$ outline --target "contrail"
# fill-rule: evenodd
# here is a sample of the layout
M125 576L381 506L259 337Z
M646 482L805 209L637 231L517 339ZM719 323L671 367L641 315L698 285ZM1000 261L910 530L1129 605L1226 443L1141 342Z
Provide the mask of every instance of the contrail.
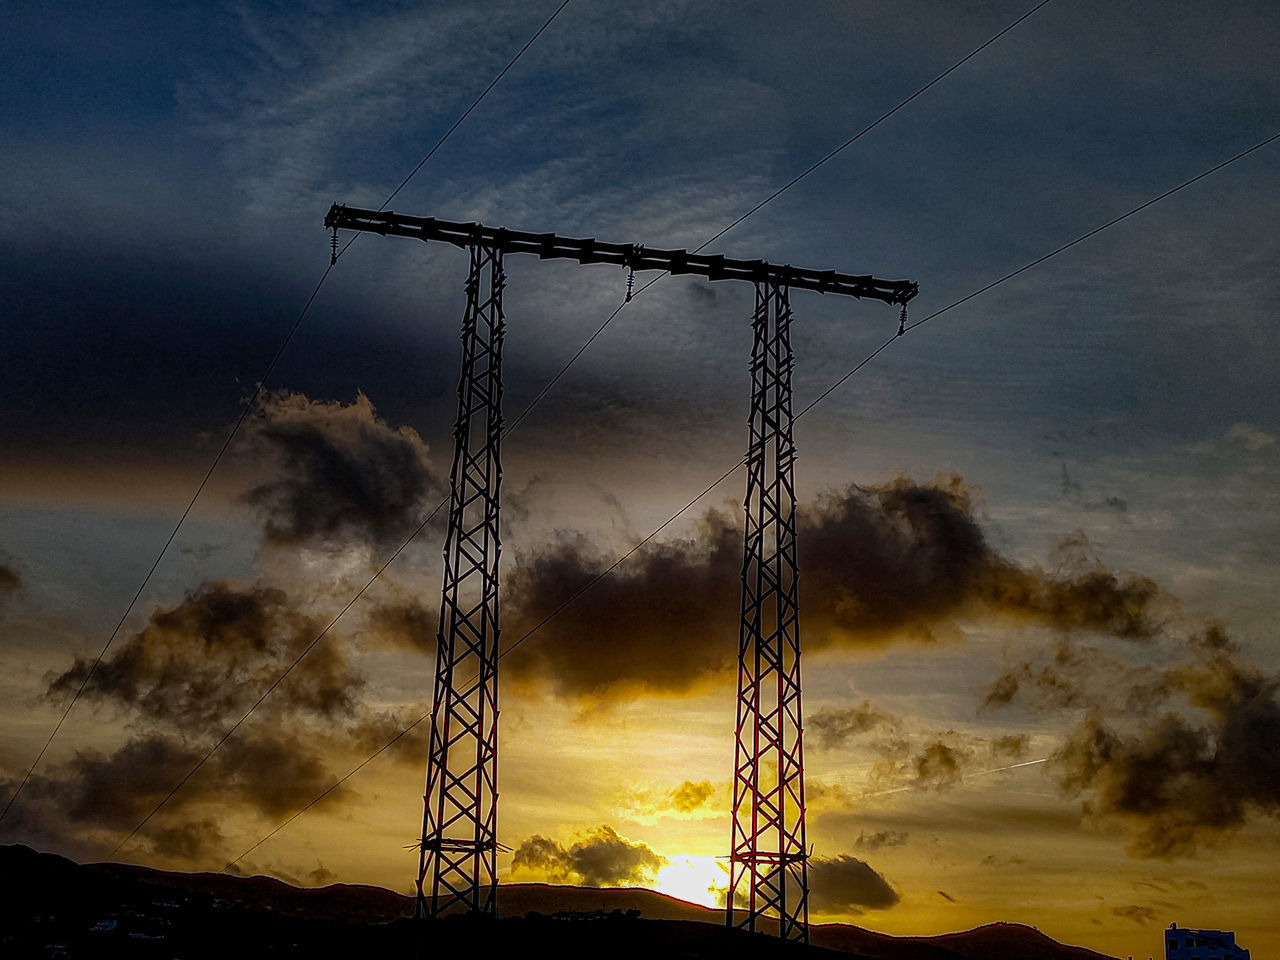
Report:
M972 779L977 777L1029 766L1046 762L1051 758L1045 757L1037 759L977 772L965 778L961 778L961 782L967 779ZM914 786L908 785L900 787L871 793L865 793L861 795L861 799L866 799L908 791L916 789Z

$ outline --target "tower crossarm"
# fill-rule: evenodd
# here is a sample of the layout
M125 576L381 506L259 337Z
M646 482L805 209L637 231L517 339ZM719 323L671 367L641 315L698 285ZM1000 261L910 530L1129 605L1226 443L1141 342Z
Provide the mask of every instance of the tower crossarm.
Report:
M788 287L904 305L917 295L918 283L904 280L891 280L769 263L762 260L747 260L635 244L606 242L590 238L571 238L549 233L532 233L479 224L411 216L388 211L365 210L334 203L324 220L325 226L334 230L347 229L449 243L464 248L477 244L506 253L536 254L540 259L570 259L582 264L604 263L625 266L634 271L659 270L675 275L697 275L713 280L737 280L784 285Z

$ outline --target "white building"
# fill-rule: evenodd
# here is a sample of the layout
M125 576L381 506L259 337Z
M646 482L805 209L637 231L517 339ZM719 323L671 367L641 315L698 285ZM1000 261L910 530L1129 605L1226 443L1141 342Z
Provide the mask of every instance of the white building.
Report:
M1236 945L1234 933L1229 931L1207 930L1180 928L1175 924L1170 925L1165 934L1165 960L1250 960L1250 951Z

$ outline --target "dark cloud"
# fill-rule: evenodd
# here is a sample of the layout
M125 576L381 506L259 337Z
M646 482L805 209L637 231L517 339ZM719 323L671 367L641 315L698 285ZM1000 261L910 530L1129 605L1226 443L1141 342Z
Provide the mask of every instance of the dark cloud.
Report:
M912 782L915 787L939 790L952 786L962 778L962 769L972 755L962 748L939 741L936 741L925 745L911 761L914 777Z
M939 791L950 789L974 773L994 772L991 764L1005 765L1011 759L1022 759L1031 740L1026 734L1010 734L988 737L952 730L912 731L900 719L884 713L864 702L863 706L885 719L874 727L882 732L867 742L866 748L882 758L873 766L867 794L873 795L905 788Z
M1096 663L1096 655L1054 656L1048 664L1019 666L1019 676L1052 676L1054 682L1015 686L1035 704L1057 708L1062 702L1052 691L1071 688L1073 705L1085 705L1086 712L1051 759L1051 768L1065 793L1082 798L1087 817L1120 821L1128 828L1128 852L1137 857L1179 857L1224 840L1255 815L1280 817L1280 680L1249 664L1221 627L1211 626L1182 644L1179 661L1162 669L1141 665L1135 669L1146 687L1139 697L1117 697L1111 679L1124 670Z
M728 670L735 657L736 613L739 604L738 581L742 547L740 533L714 512L705 518L699 539L655 546L598 582L541 629L537 639L514 649L503 664L516 679L544 679L559 696L602 702L624 695L655 694L680 695L697 691ZM507 580L507 634L517 637L552 613L612 562L580 539L564 539L536 556L519 559Z
M1141 926L1147 926L1158 921L1158 914L1152 907L1144 905L1126 905L1111 907L1109 912L1118 917L1130 920Z
M419 712L410 711L398 714L388 713L367 713L343 732L342 736L348 744L362 753L372 753L386 747L383 756L416 767L425 767L429 748L429 737L432 724L429 718L424 720L409 728L431 705L425 703Z
M4 603L10 595L17 592L22 586L22 579L15 569L0 561L0 606Z
M706 804L714 794L715 790L714 785L708 781L699 782L685 781L671 792L671 806L678 811L685 813L690 813Z
M591 886L612 886L635 885L651 882L666 860L643 843L628 841L607 825L603 825L591 834L567 848L548 838L534 835L516 850L512 864L513 870L522 870L534 873L552 882L565 882Z
M995 855L987 855L981 860L981 865L995 869L1001 868L1007 866L1015 866L1025 863L1024 859L1017 857L998 857Z
M369 399L361 392L351 404L313 400L301 394L281 391L266 396L248 423L250 437L260 458L268 464L275 475L244 494L244 500L263 512L265 542L278 546L355 540L379 545L401 540L411 532L420 520L426 503L443 489L430 463L427 446L410 427L393 428L378 417Z
M34 775L26 788L33 800L50 802L73 823L124 831L132 829L152 806L167 794L183 773L199 760L198 748L171 737L155 734L131 740L109 755L93 749L79 751L67 762L56 767L47 775ZM192 797L192 793L175 797L175 809Z
M805 787L806 795L806 806L810 813L814 814L831 811L845 811L853 809L855 802L849 791L839 784L826 783L811 776L806 779Z
M77 690L88 676L84 697L130 706L145 718L187 730L202 731L225 722L247 707L317 635L321 628L320 620L298 613L285 591L272 587L212 580L189 592L179 604L153 612L144 629L116 648L90 673L93 661L78 657L71 668L49 679L47 694L59 698ZM363 680L354 673L337 643L323 643L315 648L273 695L267 709L300 711L328 719L352 714Z
M380 721L400 721L367 712L358 699L365 682L348 661L338 637L330 637L313 648L261 706L252 721L219 746L202 768L167 801L168 792L206 755L209 746L269 688L319 634L321 622L299 612L286 592L266 585L213 580L190 592L177 604L154 611L142 630L117 645L90 675L91 661L79 658L66 672L48 678L48 696L64 698L84 684L84 698L124 710L136 733L115 751L80 750L68 762L30 780L31 815L44 835L100 853L92 838L131 830L163 799L164 806L132 844L170 862L206 864L224 845L217 825L227 809L243 809L268 819L295 812L335 781L325 759L352 747Z
M429 609L417 600L406 600L380 604L371 609L366 618L366 635L372 642L434 656L439 617L438 610Z
M976 767L1023 758L1031 740L1026 734L1006 734L989 738L953 730L923 732L909 729L903 719L881 709L865 699L859 704L846 708L827 706L816 712L807 722L807 733L818 735L818 746L829 749L843 747L857 737L865 737L864 749L882 757L872 769L871 794L908 787L916 789L945 790L958 783ZM847 794L838 797L826 791L819 801L835 806L847 805L851 800Z
M846 708L824 707L807 718L806 728L811 737L817 734L817 744L820 748L829 749L841 747L851 739L862 734L896 727L899 721L895 718L864 699L860 704Z
M133 738L110 754L95 750L80 750L68 761L31 777L24 793L24 802L5 825L16 835L35 834L75 846L85 855L100 854L103 838L112 846L141 822L208 750L176 736L154 733ZM131 844L131 850L146 850L163 859L198 865L225 853L225 840L210 807L246 807L271 820L298 810L337 779L326 766L317 746L276 730L241 732L215 753L203 769L180 789Z
M1010 759L1019 760L1025 756L1029 746L1030 740L1029 736L1025 734L1013 734L996 737L990 741L993 755L998 757L1002 756Z
M1051 647L1052 656L1044 663L1026 661L1008 669L989 685L981 709L1008 705L1022 692L1041 705L1064 709L1083 708L1095 703L1103 696L1118 710L1145 712L1167 699L1169 691L1161 672L1149 666L1130 664L1096 647L1061 641Z
M854 844L855 849L862 851L873 851L885 848L890 848L904 845L909 840L909 833L905 831L891 830L885 830L870 834L860 832Z
M224 848L225 840L217 821L209 817L153 828L148 837L152 851L163 857L189 862L197 862L210 852Z
M295 812L334 783L337 778L328 768L319 748L305 743L302 737L274 732L256 732L229 740L214 756L211 769L200 771L207 783L206 798L216 800L219 790L271 819Z
M833 858L811 858L809 862L810 906L815 913L836 914L861 913L869 909L885 909L895 906L901 898L883 876L863 861L850 855L840 855Z
M1158 631L1157 606L1167 599L1151 580L1077 560L1074 570L1053 575L1014 564L991 549L975 517L972 490L954 475L925 486L904 478L876 487L851 486L800 512L799 551L806 649L811 652L835 646L862 647L906 639L929 641L954 621L994 616L1022 620L1060 629L1097 631L1131 640L1148 639ZM558 696L600 701L627 695L680 695L696 692L731 668L736 649L742 533L738 524L713 510L703 517L696 538L647 547L595 585L541 628L536 641L521 646L509 657L512 675L547 682ZM507 630L522 636L613 563L580 538L564 537L543 551L520 559L507 581ZM839 739L838 718L832 717L831 735Z
M974 515L974 491L954 474L923 486L904 477L877 487L853 487L821 499L816 508L805 512L800 533L802 583L806 598L822 597L817 614L817 635L853 643L884 641L905 635L931 640L934 626L954 618L987 614L1024 619L1061 629L1095 630L1131 639L1149 638L1158 630L1151 611L1161 594L1154 582L1135 574L1119 574L1098 565L1057 576L1018 566L992 550ZM806 605L806 626L814 621Z

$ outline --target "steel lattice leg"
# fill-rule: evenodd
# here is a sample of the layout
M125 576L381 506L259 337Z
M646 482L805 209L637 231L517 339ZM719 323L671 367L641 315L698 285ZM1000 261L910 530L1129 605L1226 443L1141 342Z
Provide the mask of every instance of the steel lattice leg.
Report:
M796 516L793 478L794 443L792 438L790 312L787 286L766 281L756 284L756 309L753 321L752 384L744 547L730 876L726 918L728 925L752 930L775 925L781 938L808 942L808 887L803 774L801 694L796 551Z
M496 842L499 615L499 518L503 319L502 294L505 279L500 248L472 245L462 337L462 356L449 523L444 550L444 572L417 898L417 914L437 917L452 911L496 915Z

